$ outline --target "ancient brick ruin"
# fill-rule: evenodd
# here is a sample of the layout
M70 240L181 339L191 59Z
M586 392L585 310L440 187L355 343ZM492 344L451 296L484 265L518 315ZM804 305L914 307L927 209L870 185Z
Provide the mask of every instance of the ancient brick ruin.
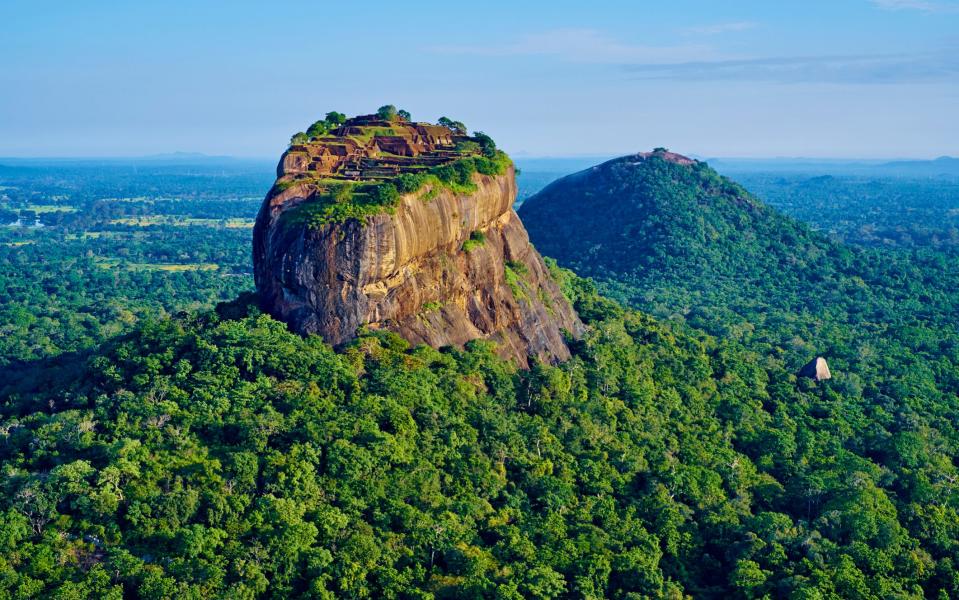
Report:
M410 173L451 162L463 156L464 152L457 150L457 144L470 140L469 136L459 135L445 126L410 122L400 119L387 121L373 114L350 119L327 135L313 138L308 142L291 146L284 158L283 171L288 174L304 174L320 178L350 180L368 180L385 179L405 173Z
M635 155L639 158L644 160L653 157L657 157L670 162L685 166L689 166L694 164L698 161L676 153L663 149L658 149L651 152L641 152Z

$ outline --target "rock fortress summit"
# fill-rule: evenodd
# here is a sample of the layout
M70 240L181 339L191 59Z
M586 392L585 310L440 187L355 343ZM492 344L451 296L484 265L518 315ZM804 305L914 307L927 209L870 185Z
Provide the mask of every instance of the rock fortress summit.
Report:
M553 363L570 357L565 336L579 337L585 328L551 277L512 207L517 192L512 161L483 133L467 135L465 125L445 118L438 125L412 122L406 113L387 106L377 114L348 119L335 112L294 137L279 163L276 182L263 202L254 229L255 280L263 309L302 334L317 333L334 346L350 341L361 328L392 330L414 344L460 347L474 338L495 341L499 353L528 368L530 357Z

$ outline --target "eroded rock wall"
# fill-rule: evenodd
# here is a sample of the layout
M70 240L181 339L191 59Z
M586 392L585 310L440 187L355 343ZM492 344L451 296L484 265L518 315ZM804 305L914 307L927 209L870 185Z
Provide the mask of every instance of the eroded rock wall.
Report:
M414 344L462 346L467 341L478 338L496 341L501 354L516 359L521 366L527 366L529 356L552 362L564 360L570 356L562 334L564 330L577 337L584 327L549 275L543 260L530 244L525 229L511 206L517 194L513 169L499 176L475 175L476 193L458 195L444 188L430 195L428 190L403 196L394 214L382 214L369 218L365 224L355 220L313 228L288 223L282 218L284 211L307 199L308 191L294 187L267 197L257 219L254 235L255 279L264 309L302 334L317 333L336 346L353 339L360 326L393 330ZM486 240L464 251L463 245L474 232L481 232Z

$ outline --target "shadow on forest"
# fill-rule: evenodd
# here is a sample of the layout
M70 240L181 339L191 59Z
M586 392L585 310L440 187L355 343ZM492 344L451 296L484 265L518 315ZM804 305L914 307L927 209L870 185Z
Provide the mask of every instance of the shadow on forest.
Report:
M93 382L89 362L92 357L108 353L111 348L135 335L135 329L104 340L88 348L30 361L15 361L0 367L0 417L22 416L37 411L55 412L74 406L70 401L72 397L82 396L86 387ZM172 318L184 321L203 319L215 313L217 319L234 320L245 318L258 310L258 298L254 292L243 292L235 299L218 303L210 313L191 314L182 311ZM44 398L45 406L37 404L40 398ZM61 407L53 398L62 398Z
M31 361L18 361L0 367L0 414L7 417L27 414L39 410L54 412L58 410L55 402L49 398L67 394L71 390L83 386L88 375L88 364L90 357L97 353L99 346ZM37 398L48 398L46 407L35 405ZM122 335L103 342L108 343L126 336Z

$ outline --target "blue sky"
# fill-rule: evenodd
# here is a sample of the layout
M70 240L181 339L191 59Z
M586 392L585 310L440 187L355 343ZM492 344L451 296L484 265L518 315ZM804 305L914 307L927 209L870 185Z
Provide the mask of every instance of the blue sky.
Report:
M959 0L627 1L350 2L147 1L50 2L3 0L0 4L0 156L125 156L182 151L275 158L291 135L330 110L359 114L390 102L427 121L446 114L494 136L502 147L519 156L619 155L660 146L701 156L928 157L959 154Z

